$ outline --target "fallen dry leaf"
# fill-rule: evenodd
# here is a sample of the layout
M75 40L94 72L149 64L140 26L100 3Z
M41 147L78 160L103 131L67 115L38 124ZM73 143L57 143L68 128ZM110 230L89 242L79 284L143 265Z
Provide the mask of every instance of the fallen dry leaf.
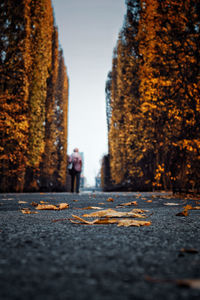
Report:
M105 209L107 210L103 210L95 212L88 214L84 214L83 217L110 217L108 218L117 217L117 218L124 217L129 217L140 218L144 218L148 217L144 214L140 212L136 212L135 210L128 212L120 212L113 209Z
M185 211L184 209L184 211L177 213L176 216L188 216L188 211L187 210Z
M169 206L178 206L182 204L176 203L174 203L170 202L172 203L166 202L168 203L164 203L164 205Z
M110 197L107 199L107 202L114 202L114 199Z
M180 252L183 253L196 254L199 252L197 249L191 248L185 249L187 248L184 248L180 249Z
M200 289L200 279L182 279L178 280L164 279L158 279L152 278L149 276L145 276L145 279L150 282L155 283L170 283L175 284L181 287L186 287L196 289Z
M101 202L97 203L100 205L104 205L106 203Z
M151 225L151 222L147 221L140 221L129 219L120 219L108 218L96 219L92 221L88 221L75 215L73 215L71 216L75 219L70 219L71 222L77 224L95 225L96 224L119 224L116 226L123 226L127 227L132 226L138 226L136 227L143 226L147 226ZM78 221L80 222L77 222Z
M18 201L19 204L26 204L28 202L24 201Z
M41 201L39 202L42 204L47 204L49 202Z
M138 206L137 201L131 201L133 202L123 203L118 205L117 207L128 206L133 206L131 205L137 206L137 204Z
M96 209L99 210L103 208L100 207L91 206L82 208L80 209L84 210Z
M195 210L200 210L200 206L196 206L191 209Z
M69 219L67 218L63 218L61 219L56 219L52 220L52 222L65 221Z
M59 210L61 210L69 208L69 204L65 203L60 203L58 207Z
M134 209L132 209L131 212L139 213L143 213L148 212L150 211L145 209L140 209L136 208Z
M20 211L24 214L36 214L39 212L31 211L28 209L23 209Z
M61 210L69 208L69 205L66 203L60 203L59 205L55 205L47 204L48 205L42 204L44 205L38 204L35 208L38 210Z
M139 194L136 195L136 198L138 198L142 196L140 192Z
M154 202L152 200L148 200L144 202L150 203Z
M186 205L184 208L184 210L190 210L194 208L190 205Z
M182 280L176 280L177 285L184 287L187 287L200 290L200 279L184 279Z
M183 211L176 214L176 216L188 216L188 210L190 210L194 208L190 205L187 205L185 206Z
M118 221L118 225L117 225L118 227L122 226L126 227L133 226L138 226L136 227L143 226L147 226L151 225L151 222L149 221L133 220L131 219L121 219Z
M116 223L117 220L115 219L104 218L102 219L96 219L92 221L88 221L76 215L72 215L72 217L76 220L70 219L70 220L72 223L81 224L93 225L96 224L111 224ZM76 221L78 220L79 222Z

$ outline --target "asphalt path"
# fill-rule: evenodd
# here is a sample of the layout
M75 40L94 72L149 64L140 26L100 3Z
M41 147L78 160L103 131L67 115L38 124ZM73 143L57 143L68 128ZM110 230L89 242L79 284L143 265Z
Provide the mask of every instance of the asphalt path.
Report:
M124 300L128 299L137 300L173 300L200 299L200 283L196 281L196 287L192 286L186 287L181 280L190 279L200 279L200 210L190 210L188 216L176 216L186 204L199 205L194 199L180 199L166 193L82 193L78 194L60 193L50 193L42 194L37 193L33 194L0 194L0 299L37 300L94 300ZM146 220L151 222L151 226L131 227L119 227L115 224L103 225L86 225L74 224L69 220L73 214L80 216L97 210L93 209L82 209L91 206L99 207L103 209L112 208L120 211L127 212L134 208L148 209ZM21 210L29 208L32 213L37 210L30 204L34 202L38 203L42 201L50 204L69 203L69 209L57 211L51 210L37 211L39 213L23 214ZM119 204L125 203L137 200L138 206L131 206L116 208ZM113 202L107 201L111 197Z

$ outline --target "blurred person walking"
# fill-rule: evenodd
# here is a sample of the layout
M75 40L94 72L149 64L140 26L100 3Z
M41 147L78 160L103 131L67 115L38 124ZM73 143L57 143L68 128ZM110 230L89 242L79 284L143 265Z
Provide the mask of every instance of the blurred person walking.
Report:
M79 152L79 149L77 148L76 147L73 151L73 152L69 158L69 165L71 165L70 169L69 167L68 167L70 171L71 179L71 192L74 193L74 186L76 181L76 193L79 193L80 181L80 176L82 169L82 158Z

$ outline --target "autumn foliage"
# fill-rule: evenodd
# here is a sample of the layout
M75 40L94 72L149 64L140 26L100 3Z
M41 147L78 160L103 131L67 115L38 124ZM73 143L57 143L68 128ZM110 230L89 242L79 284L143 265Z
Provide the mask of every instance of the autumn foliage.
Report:
M68 78L62 52L58 44L58 33L55 23L51 0L4 0L0 5L1 28L0 35L1 44L0 53L0 70L1 74L0 85L0 167L0 192L17 191L15 192L46 190L65 190L66 186L67 121L68 109Z
M137 190L170 189L174 191L199 191L200 177L199 173L200 165L200 84L200 61L199 57L200 21L200 7L198 1L189 0L183 1L159 0L127 0L127 13L113 54L112 69L109 73L106 85L106 100L109 148L109 155L103 160L102 175L104 189L118 188L123 189Z

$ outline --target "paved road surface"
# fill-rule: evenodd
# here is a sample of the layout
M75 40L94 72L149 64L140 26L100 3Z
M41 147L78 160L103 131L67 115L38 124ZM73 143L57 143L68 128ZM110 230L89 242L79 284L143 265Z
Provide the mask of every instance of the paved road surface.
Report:
M200 211L196 210L189 211L189 217L179 217L175 214L183 210L184 200L180 199L167 198L165 193L156 194L148 193L114 193L110 194L102 193L82 193L78 195L65 193L53 194L55 193L41 194L0 194L0 299L37 300L108 300L112 299L119 300L160 300L200 299L200 289L185 288L177 285L173 280L182 279L200 279ZM72 224L68 219L72 214L81 215L92 211L77 209L92 206L100 206L104 208L115 208L119 204L132 201L138 201L138 208L149 209L147 220L151 221L153 225L141 227L119 227L115 224L109 225L92 225L94 226ZM30 205L32 201L38 202L47 201L52 204L58 204L66 201L69 205L69 209L60 211L41 211L37 214L22 214L20 209L29 207L32 211L36 209ZM181 248L189 249L194 248L197 253L180 253ZM133 207L124 207L116 210L125 211L130 211ZM175 203L181 204L177 206L167 206L163 203ZM52 220L64 218L68 220L52 222ZM108 197L112 197L115 202L107 202ZM191 204L196 205L195 200L187 201ZM150 199L153 202L145 202ZM23 201L28 203L18 203Z

